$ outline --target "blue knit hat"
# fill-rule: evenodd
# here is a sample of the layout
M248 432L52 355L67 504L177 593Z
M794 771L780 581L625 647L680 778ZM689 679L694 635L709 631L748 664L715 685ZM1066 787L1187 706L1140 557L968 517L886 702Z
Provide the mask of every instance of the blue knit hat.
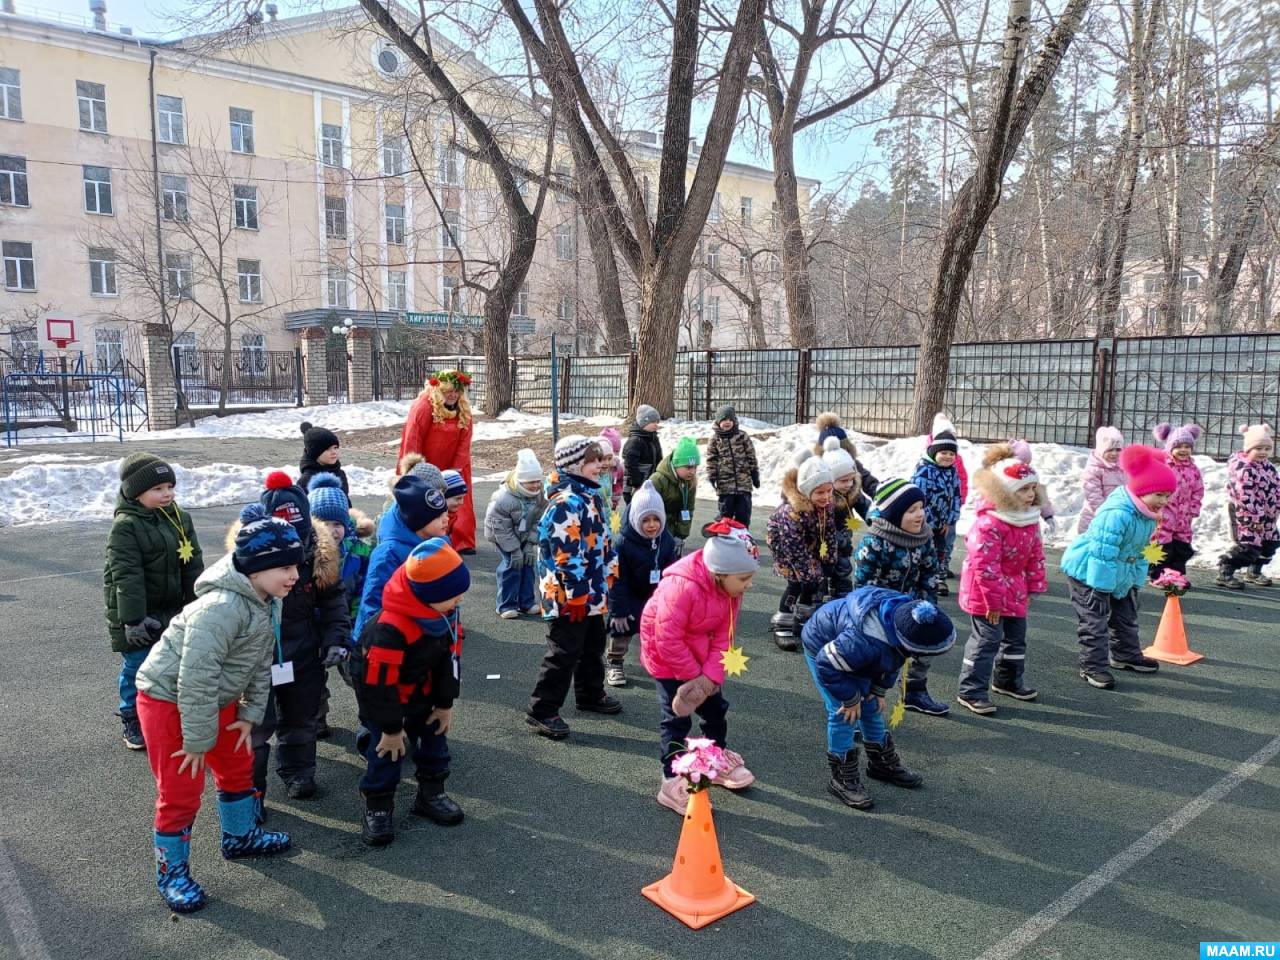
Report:
M470 574L462 559L445 538L434 537L421 542L414 547L404 564L405 575L414 596L424 604L439 603L464 594L470 587Z
M289 474L281 470L268 473L265 483L265 488L260 496L260 501L270 514L285 520L293 526L301 541L307 543L311 532L310 504L305 492L295 484Z
M825 446L825 441L829 438L835 438L843 444L847 439L847 432L839 426L834 425L825 427L819 434L818 441L820 446Z
M914 600L903 604L894 611L893 624L898 640L898 646L906 653L917 656L932 656L944 653L955 644L955 629L947 614L930 601Z
M399 478L393 488L392 493L405 525L414 531L420 530L448 511L444 496L421 477L410 474Z
M924 494L918 486L903 478L894 478L880 484L873 498L873 516L879 516L892 526L901 527L904 514L913 504L924 502Z
M467 495L468 487L461 473L457 470L449 469L442 471L446 486L445 497L450 498Z
M308 486L308 498L312 516L321 520L341 523L351 526L350 509L350 501L341 487L341 480L337 475L325 472L314 475Z
M303 564L305 552L301 541L293 525L282 519L271 516L261 503L253 503L243 508L240 515L241 528L236 535L232 561L236 570L246 575L274 568Z

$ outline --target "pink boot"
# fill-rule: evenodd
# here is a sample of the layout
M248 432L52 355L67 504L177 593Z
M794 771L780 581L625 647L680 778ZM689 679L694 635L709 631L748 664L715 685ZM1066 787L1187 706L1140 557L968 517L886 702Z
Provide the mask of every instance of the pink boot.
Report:
M755 780L755 776L745 765L742 756L732 751L725 750L725 756L729 763L729 769L717 776L715 783L728 789L739 790L751 786Z
M682 816L686 813L689 799L688 785L684 777L677 776L664 779L656 797L660 804L676 812Z

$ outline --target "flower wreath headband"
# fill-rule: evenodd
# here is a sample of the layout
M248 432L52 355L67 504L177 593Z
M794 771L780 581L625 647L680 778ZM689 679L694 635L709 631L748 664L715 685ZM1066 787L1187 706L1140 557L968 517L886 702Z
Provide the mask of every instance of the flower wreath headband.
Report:
M428 384L433 387L444 386L461 391L470 386L472 382L472 378L464 372L453 370L441 371L429 379Z

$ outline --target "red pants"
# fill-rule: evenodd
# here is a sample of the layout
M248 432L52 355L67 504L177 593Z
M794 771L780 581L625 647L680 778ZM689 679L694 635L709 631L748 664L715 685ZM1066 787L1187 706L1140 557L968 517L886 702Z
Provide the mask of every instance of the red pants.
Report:
M204 768L193 779L189 767L180 774L178 770L183 758L170 756L183 747L180 715L176 704L152 698L139 691L137 702L137 711L147 746L147 757L157 784L155 830L167 833L181 832L191 826L198 812L205 783ZM224 728L237 719L237 703L233 702L220 710L218 719L219 735L214 747L204 756L206 766L212 772L217 789L230 792L240 792L253 790L253 753L243 748L234 750L238 734Z

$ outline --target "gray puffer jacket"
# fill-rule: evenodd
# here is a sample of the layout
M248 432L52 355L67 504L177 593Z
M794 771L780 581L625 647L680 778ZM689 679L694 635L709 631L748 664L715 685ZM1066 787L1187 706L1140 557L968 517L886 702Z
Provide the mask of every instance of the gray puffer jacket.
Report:
M280 599L261 600L248 578L235 569L229 554L204 571L195 584L196 599L177 615L153 647L137 673L137 688L151 698L176 703L180 712L184 751L204 754L214 747L219 734L218 712L228 704L239 701L236 718L260 725L264 717L270 686L270 668L274 651L273 608L275 622L280 622Z
M538 543L538 524L547 505L547 501L541 492L533 494L520 490L512 472L493 494L486 510L484 521L484 537L506 553L519 553Z

